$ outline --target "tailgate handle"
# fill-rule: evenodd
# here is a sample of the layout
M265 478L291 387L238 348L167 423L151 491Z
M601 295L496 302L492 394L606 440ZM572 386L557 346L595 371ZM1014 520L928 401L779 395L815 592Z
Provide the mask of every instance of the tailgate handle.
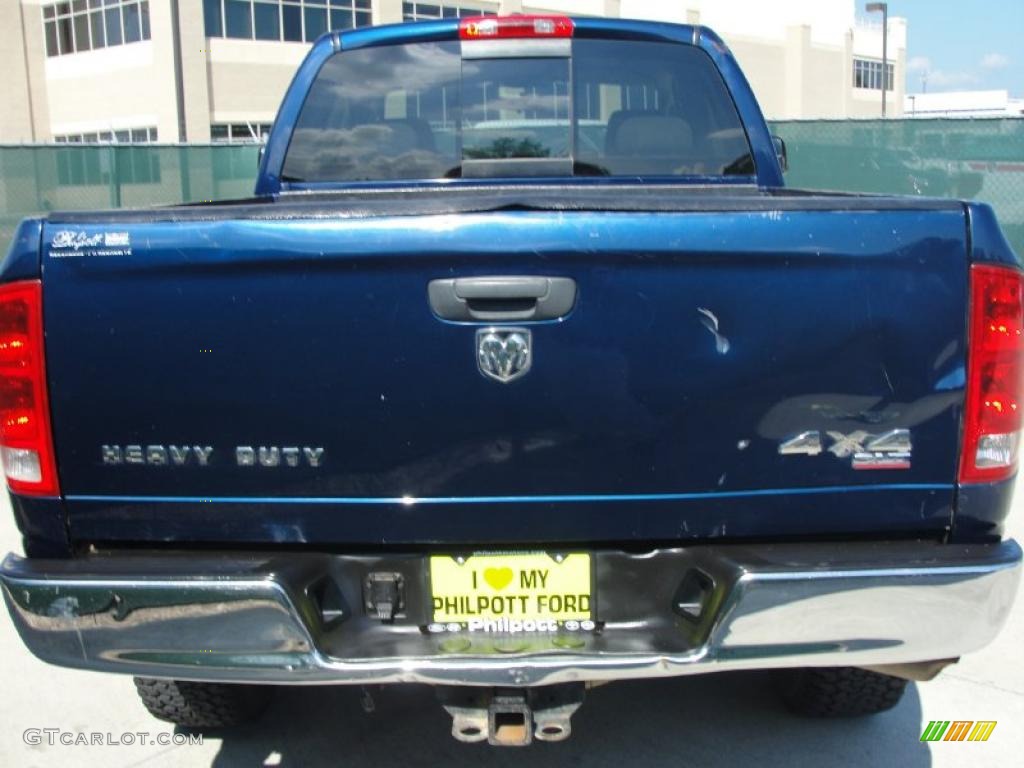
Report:
M573 279L561 277L513 276L482 276L432 280L428 285L428 296L432 310L440 317L447 320L496 322L555 319L565 316L574 307L576 296L576 284Z

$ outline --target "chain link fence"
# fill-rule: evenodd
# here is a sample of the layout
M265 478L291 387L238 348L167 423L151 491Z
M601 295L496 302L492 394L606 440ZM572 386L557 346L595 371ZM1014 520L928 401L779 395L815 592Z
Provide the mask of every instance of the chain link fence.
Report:
M771 124L772 131L786 140L790 164L786 183L795 187L977 199L994 205L1006 235L1019 254L1024 255L1024 118L990 119L779 121ZM22 217L58 210L145 206L244 197L251 194L257 166L256 145L82 145L0 146L0 248L5 249L14 227Z

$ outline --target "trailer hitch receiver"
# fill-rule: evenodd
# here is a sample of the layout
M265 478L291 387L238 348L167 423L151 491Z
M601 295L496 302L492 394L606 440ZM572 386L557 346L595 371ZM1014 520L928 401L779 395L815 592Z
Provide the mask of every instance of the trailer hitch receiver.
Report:
M449 687L440 688L438 694L444 708L452 717L452 733L455 739L469 743L485 741L495 746L527 746L535 739L542 741L562 741L571 734L571 717L583 702L584 686L581 682L524 689Z

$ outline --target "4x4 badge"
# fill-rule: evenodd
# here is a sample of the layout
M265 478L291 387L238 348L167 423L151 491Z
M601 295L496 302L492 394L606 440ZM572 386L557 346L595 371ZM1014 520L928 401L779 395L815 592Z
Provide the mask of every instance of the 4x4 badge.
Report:
M491 328L477 329L476 338L476 353L479 370L484 376L503 383L508 383L526 374L530 369L532 362L532 335L530 330L522 328Z
M778 452L783 455L803 455L816 456L825 451L840 459L851 458L852 469L909 469L911 465L912 445L909 429L894 429L880 434L872 434L860 430L847 434L835 431L824 432L832 444L826 449L823 444L821 433L816 430L804 432L784 441L779 445Z

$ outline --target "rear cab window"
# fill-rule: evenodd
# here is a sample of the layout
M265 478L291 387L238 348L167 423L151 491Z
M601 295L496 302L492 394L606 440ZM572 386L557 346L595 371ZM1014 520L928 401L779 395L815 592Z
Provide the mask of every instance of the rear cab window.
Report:
M323 65L302 108L284 162L282 180L295 183L431 180L486 176L736 177L753 175L755 170L748 139L724 81L709 56L696 46L646 41L573 39L570 56L465 57L459 40L371 47L336 53Z

